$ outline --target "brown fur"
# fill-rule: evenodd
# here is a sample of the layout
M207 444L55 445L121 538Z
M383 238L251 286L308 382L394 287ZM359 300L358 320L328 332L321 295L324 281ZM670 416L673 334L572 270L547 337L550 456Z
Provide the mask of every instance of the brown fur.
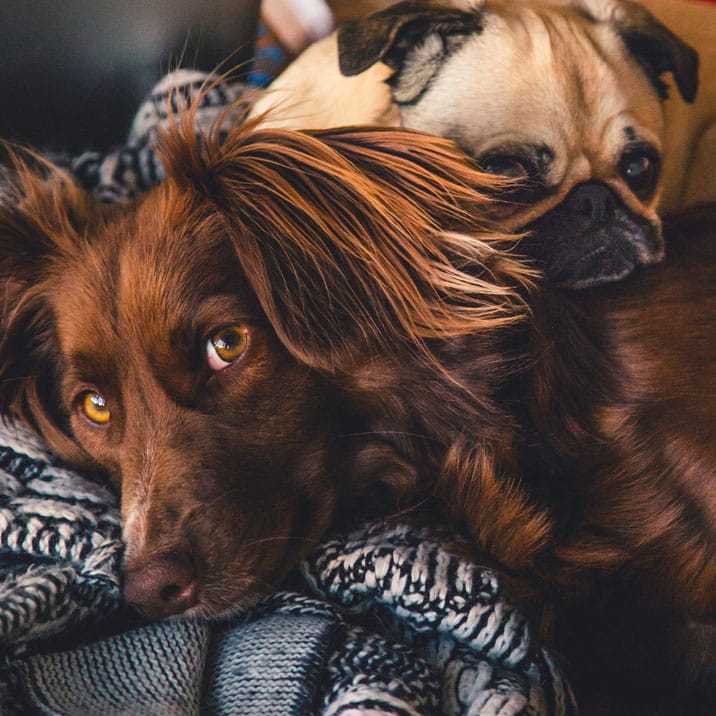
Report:
M678 627L683 619L714 619L714 401L714 236L681 243L669 263L622 285L571 296L532 286L533 274L510 253L515 241L483 226L494 184L446 141L397 130L342 129L307 134L235 128L222 145L215 137L196 144L190 119L167 133L163 148L169 179L134 207L113 210L92 205L55 170L45 177L17 162L14 194L0 213L0 266L5 296L0 364L3 413L18 415L34 426L60 455L81 466L106 470L122 489L127 575L134 601L156 616L184 610L215 612L247 604L284 576L339 515L350 515L359 503L384 512L432 496L455 527L466 527L484 557L502 568L520 595L568 610L622 590L626 600ZM207 365L203 345L214 330L234 323L249 327L249 347L241 360L216 373ZM109 426L92 425L77 408L85 390L101 391L113 411ZM177 602L165 596L165 586L196 590Z
M671 229L670 257L663 265L611 289L551 298L545 306L535 307L535 314L550 318L539 328L538 341L549 341L535 364L531 408L539 434L547 437L560 463L575 471L580 499L573 529L556 554L561 562L604 573L627 567L648 581L640 590L649 604L677 608L706 619L716 619L716 488L709 476L716 465L716 375L713 370L716 358L716 282L714 206L697 217L687 217Z
M170 554L188 555L201 585L197 610L218 611L247 602L286 572L324 532L333 517L336 499L347 499L380 481L415 493L422 449L407 458L371 430L372 390L360 387L361 373L373 360L372 376L383 375L381 364L409 360L413 381L449 385L466 405L471 403L459 378L444 373L429 344L481 330L496 331L517 321L526 313L517 289L532 274L502 251L515 239L479 231L485 188L494 183L467 164L447 142L396 131L335 130L317 136L239 128L222 145L210 138L198 148L190 119L165 137L165 161L171 178L129 211L92 206L57 170L44 177L17 162L14 192L0 218L5 291L4 340L0 349L3 411L25 418L65 459L88 468L102 467L121 485L128 572L137 572ZM250 326L250 349L238 365L214 375L206 365L202 342L216 329L234 322ZM86 390L99 390L111 404L114 418L107 428L91 425L78 411L78 398ZM472 413L489 404L491 374L468 386L477 391ZM143 605L158 614L170 610L156 603ZM345 405L346 390L355 395L355 408ZM468 224L474 235L449 232Z
M558 600L573 594L572 605L559 611L555 637L577 665L577 686L588 685L599 700L606 697L605 683L622 698L621 710L610 703L607 713L710 714L716 709L716 538L716 372L716 205L673 221L668 228L667 258L664 264L637 275L625 283L585 293L550 296L545 290L533 308L537 323L531 340L535 366L526 382L529 404L521 438L521 463L532 484L540 483L546 504L560 505L559 531L553 563L547 567L547 580L559 585Z

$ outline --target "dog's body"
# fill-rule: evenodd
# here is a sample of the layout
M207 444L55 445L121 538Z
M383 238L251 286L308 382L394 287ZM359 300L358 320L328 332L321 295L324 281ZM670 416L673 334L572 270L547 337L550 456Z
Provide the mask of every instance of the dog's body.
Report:
M335 34L311 47L278 78L253 110L256 117L269 110L266 125L304 128L364 124L399 125L452 139L488 171L521 179L525 183L502 216L506 229L529 231L533 238L532 254L552 281L575 289L625 277L637 266L656 262L664 255L658 211L663 133L662 74L672 71L681 94L692 101L696 92L697 59L695 53L635 3L609 0L504 2L489 0L477 3L404 2L345 25Z
M547 481L547 503L562 506L566 541L556 551L565 594L591 582L593 592L576 600L590 608L558 613L557 640L579 665L579 691L584 695L584 684L598 700L605 697L604 683L620 696L606 713L711 714L716 708L716 435L716 332L716 205L674 223L667 232L666 263L633 276L627 282L586 292L542 296L548 303L535 308L535 317L545 319L530 353L538 358L528 381L524 383L533 406L518 438L524 473ZM580 565L570 585L568 564ZM593 579L584 580L580 570L592 571ZM643 690L633 690L641 678Z
M716 590L714 452L713 318L716 308L713 212L687 234L670 262L624 284L565 297L545 285L533 294L529 269L511 255L512 239L479 231L496 179L478 172L443 140L391 130L333 131L315 137L285 132L233 130L224 144L197 145L191 127L166 138L167 181L134 207L108 213L56 178L49 183L21 166L14 196L0 212L0 267L3 281L2 406L32 424L60 455L80 466L107 471L121 487L127 547L125 596L152 615L220 611L246 605L281 578L339 516L362 500L382 512L433 495L455 525L464 525L483 554L541 601L557 604L557 614L582 607L620 583L624 601L678 632L690 620L713 621ZM533 318L525 319L523 297L530 296Z

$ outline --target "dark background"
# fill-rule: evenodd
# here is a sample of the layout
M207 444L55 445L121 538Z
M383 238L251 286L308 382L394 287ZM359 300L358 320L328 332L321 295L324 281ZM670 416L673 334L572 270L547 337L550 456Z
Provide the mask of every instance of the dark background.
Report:
M163 74L180 66L211 70L222 63L222 70L242 65L244 75L253 53L259 0L31 0L1 0L0 15L0 137L45 149L66 150L105 149L124 140L133 116L146 93Z

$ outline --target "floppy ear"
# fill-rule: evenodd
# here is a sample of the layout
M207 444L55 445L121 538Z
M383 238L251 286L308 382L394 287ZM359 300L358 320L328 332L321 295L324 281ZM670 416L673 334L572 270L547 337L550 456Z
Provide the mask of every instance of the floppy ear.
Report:
M624 0L624 13L617 17L615 25L628 48L645 70L661 95L665 95L663 84L659 78L664 73L671 72L681 95L686 102L693 102L696 96L698 85L698 70L699 60L698 53L673 33L641 6L629 0Z
M60 443L70 442L68 437L47 414L46 401L40 397L51 392L59 374L60 355L51 310L40 288L52 251L50 240L28 206L22 207L18 195L3 199L5 204L0 209L0 416L19 418L31 426L55 446L58 440L51 440L47 433L59 433Z
M21 207L22 199L11 189L0 201L0 329L2 333L2 345L9 351L14 346L8 335L17 324L23 322L18 317L33 302L31 298L35 293L33 289L41 279L43 268L51 251L51 242L29 206Z
M198 144L192 131L164 136L163 159L170 181L196 194L223 217L245 275L271 325L291 354L311 366L331 371L345 370L372 355L409 348L426 353L427 340L492 329L518 320L524 310L517 288L528 281L529 270L503 250L515 240L483 229L491 202L482 191L494 187L495 177L481 172L448 141L400 130L348 128L313 133L234 127L222 145L217 140ZM477 236L454 231L483 231Z
M47 160L27 150L15 150L3 145L5 163L0 181L0 298L3 308L0 319L4 319L25 288L36 283L46 270L49 257L70 250L76 239L78 226L85 222L89 213L89 204L85 192L76 186L70 176Z
M61 356L54 326L54 319L44 288L53 260L66 249L87 209L84 193L72 185L69 178L49 165L33 168L12 153L10 159L12 167L8 181L0 192L0 416L18 417L35 429L59 455L79 465L88 464L88 457L72 440L57 411L57 402L54 398L61 370Z
M612 13L612 22L631 54L635 57L646 73L662 98L666 97L666 87L660 78L664 73L671 72L681 95L686 102L693 102L697 94L699 57L697 52L673 33L642 6L630 0L621 0Z
M395 101L401 103L414 102L425 89L448 55L460 46L467 36L481 31L481 13L477 8L470 11L442 6L423 0L407 0L361 19L347 22L338 31L337 37L340 69L343 74L349 76L361 73L380 60L396 71L389 81L392 87Z

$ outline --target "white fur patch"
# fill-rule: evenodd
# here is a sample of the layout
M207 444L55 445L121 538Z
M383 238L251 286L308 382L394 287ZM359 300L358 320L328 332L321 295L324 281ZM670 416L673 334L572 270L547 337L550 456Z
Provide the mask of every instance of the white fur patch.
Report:
M143 552L146 534L147 518L146 504L139 502L133 505L129 510L123 521L122 538L126 545L126 559L131 559Z
M133 483L123 490L122 503L122 515L123 521L122 538L126 545L125 560L137 559L145 550L148 527L148 515L150 504L150 481L152 458L154 451L154 444L152 440L148 440L144 448L143 467Z
M399 103L413 102L425 89L432 78L439 70L445 56L445 48L444 41L438 33L430 33L423 41L408 53L403 67L400 73L400 79L394 91L394 100Z

